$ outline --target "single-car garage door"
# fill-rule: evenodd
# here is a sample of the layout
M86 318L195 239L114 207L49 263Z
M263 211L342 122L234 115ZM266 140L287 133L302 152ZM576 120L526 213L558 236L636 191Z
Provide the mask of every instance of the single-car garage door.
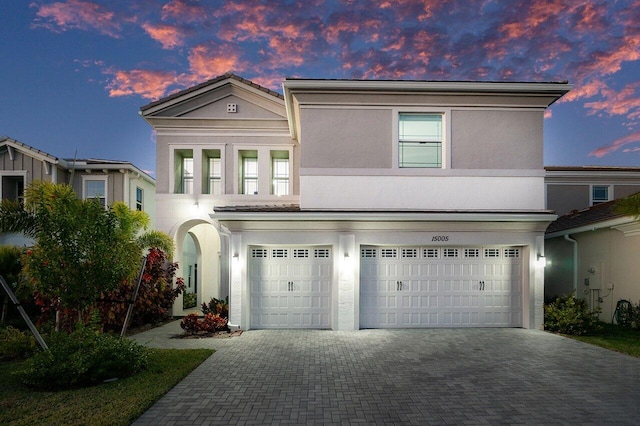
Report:
M518 327L522 325L522 247L391 247L361 246L360 314L360 328L452 327Z
M251 328L330 328L332 260L330 247L251 247L249 251L249 263Z

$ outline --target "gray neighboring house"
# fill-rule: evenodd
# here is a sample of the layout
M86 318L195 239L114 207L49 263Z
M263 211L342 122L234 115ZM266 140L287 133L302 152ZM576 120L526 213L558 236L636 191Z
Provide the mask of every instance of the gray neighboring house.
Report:
M545 270L545 298L549 300L555 297L572 293L588 302L591 308L600 308L600 320L611 322L618 300L623 299L638 303L640 299L640 224L635 217L623 215L615 211L616 200L640 192L640 168L628 167L585 166L581 167L546 167L545 185L548 209L556 211L561 216L548 227L545 236L545 251L547 262Z
M0 140L0 199L22 200L25 188L34 180L43 180L48 182L70 184L82 199L99 197L105 206L116 201L122 201L132 209L142 210L149 214L151 221L151 227L155 228L155 179L129 162L97 159L67 159L59 158L4 135ZM28 242L21 234L0 234L0 244L24 245Z

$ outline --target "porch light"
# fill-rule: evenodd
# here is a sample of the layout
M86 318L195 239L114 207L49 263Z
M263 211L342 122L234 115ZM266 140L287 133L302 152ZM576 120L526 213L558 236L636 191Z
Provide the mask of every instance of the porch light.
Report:
M349 258L349 253L348 252L344 252L344 256L345 260L347 258Z
M537 260L538 266L545 267L546 267L547 263L545 256L541 254L538 254L537 256Z
M238 254L237 252L233 254L233 258L236 260L239 260L239 252Z

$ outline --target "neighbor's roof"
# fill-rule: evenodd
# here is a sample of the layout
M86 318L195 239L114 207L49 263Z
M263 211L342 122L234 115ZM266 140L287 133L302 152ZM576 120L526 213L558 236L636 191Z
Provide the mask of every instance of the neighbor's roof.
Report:
M595 172L599 171L614 172L640 172L640 167L620 166L606 166L588 165L583 166L544 166L545 171L550 172Z
M616 212L615 208L617 200L611 201L595 205L589 208L581 210L575 210L559 218L550 224L546 231L546 235L571 230L575 230L607 221L624 217L628 215L622 213Z
M226 79L232 79L279 98L283 100L283 96L279 93L262 86L244 78L232 73L226 73L222 75L181 91L172 94L163 98L157 100L141 107L139 111L145 111L161 104L183 96L192 92L195 92L210 85L214 85Z
M56 162L60 159L48 153L28 145L11 138L7 136L2 136L0 139L0 145L10 145L23 150L29 151L41 157L45 157L54 162Z

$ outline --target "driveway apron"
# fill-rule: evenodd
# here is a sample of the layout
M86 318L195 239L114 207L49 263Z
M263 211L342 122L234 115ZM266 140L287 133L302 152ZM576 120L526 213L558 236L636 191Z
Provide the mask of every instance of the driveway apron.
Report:
M151 347L193 348L200 347L214 348L216 352L139 418L136 425L183 425L343 424L633 424L640 424L640 359L624 355L537 330L511 329L449 329L332 331L310 330L259 330L244 332L241 336L224 339L170 339L181 331L176 322L132 337L137 341Z

